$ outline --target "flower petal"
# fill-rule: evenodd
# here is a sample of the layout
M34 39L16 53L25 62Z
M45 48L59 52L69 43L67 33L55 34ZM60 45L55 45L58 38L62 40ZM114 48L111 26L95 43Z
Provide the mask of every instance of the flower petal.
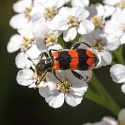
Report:
M22 36L30 39L34 39L34 37L32 29L33 27L31 22L28 23L22 28L18 30L19 34Z
M50 91L47 85L46 87L42 88L44 87L39 88L39 93L42 97L46 97L47 96L49 91Z
M59 44L55 44L53 45L49 47L48 46L48 50L55 49L53 50L58 50L62 49L62 46Z
M40 37L42 36L43 37L47 34L49 30L46 24L44 23L39 23L33 26L33 33L37 39L37 37Z
M56 0L55 1L55 5L53 6L56 6L58 8L62 7L65 3L65 0L60 0L62 1Z
M24 13L26 9L26 8L30 8L32 3L32 0L21 0L17 1L17 2L13 4L13 8L15 12L20 13Z
M100 123L102 123L102 125L117 125L117 121L114 118L107 116L106 117L103 117L102 121ZM100 125L101 125L101 124Z
M42 35L41 37L37 37L36 40L36 45L38 49L42 52L47 52L48 50L48 49L45 44L45 39Z
M125 81L121 87L122 92L125 93Z
M114 13L116 8L112 6L104 5L105 13L104 14L104 18L106 18L110 16Z
M45 22L44 13L35 13L31 18L31 20L34 26L35 25L40 23L44 23Z
M82 35L85 34L87 34L93 31L95 26L94 25L91 21L87 20L83 20L80 24L78 29L78 33Z
M10 53L14 52L20 49L22 42L22 37L20 35L16 34L11 37L7 46L7 51Z
M79 19L79 21L86 19L89 15L89 12L86 10L82 8L78 7L73 7L71 10L71 16L73 16Z
M118 120L120 123L120 121L125 123L125 109L123 109L119 112L118 116Z
M64 31L68 29L69 27L69 25L67 23L67 17L61 17L65 15L64 13L63 15L61 14L59 15L55 16L53 20L50 20L52 21L48 23L48 28L52 30L57 30Z
M50 90L55 90L57 88L56 83L58 80L57 79L53 74L47 73L46 75L46 79L48 83L48 86Z
M121 26L120 22L115 19L113 19L108 21L107 21L104 28L105 33L112 34L112 33L117 35L118 37L122 35L123 33L122 29L121 31Z
M119 46L120 44L119 38L116 36L112 34L113 35L109 35L107 38L108 42L106 48L107 50L112 51L116 50Z
M112 57L110 52L105 50L99 53L101 55L101 59L100 64L96 67L98 68L102 66L105 66L110 64L112 60Z
M26 51L26 54L32 59L33 59L37 58L40 54L41 53L38 49L36 45L37 44L33 44L31 48Z
M120 0L112 0L114 1L110 0L103 0L103 3L109 5L113 6L117 4Z
M63 39L67 42L68 42L72 40L76 37L77 33L76 28L71 28L68 30L64 31L63 35Z
M17 14L13 16L10 20L10 26L15 29L19 29L23 27L27 22L28 24L28 18L26 18L24 14Z
M86 84L87 83L83 81L76 78L75 78L73 82L71 78L70 81L72 85L71 90L72 91L74 95L79 96L83 96L86 91L87 91L88 85Z
M71 5L73 6L82 7L83 8L89 6L89 2L90 4L89 0L71 0Z
M51 92L50 90L48 94L45 98L45 100L49 105L50 106L54 108L58 108L62 106L64 102L64 93L60 93L60 92L56 90L52 90Z
M21 52L16 56L15 61L17 68L30 68L32 65L32 63L29 59L28 61L28 56L25 54L27 53Z
M96 125L92 123L84 123L86 124L81 124L84 125Z
M114 82L119 83L125 82L125 66L121 64L117 64L113 65L110 69L110 74Z
M25 86L27 86L33 83L33 74L34 74L32 70L30 69L22 69L24 70L20 70L17 75L16 79L19 84Z
M81 103L81 102L83 98L82 96L73 95L75 94L73 92L69 92L69 93L65 95L65 99L67 103L68 104L74 107Z
M96 16L99 17L97 16L102 17L104 14L104 8L102 4L98 3L96 4L92 4L86 9L88 10L90 14L89 17L93 17Z
M103 117L101 121L93 123L88 123L82 125L117 125L117 121L113 118L108 116L104 117Z

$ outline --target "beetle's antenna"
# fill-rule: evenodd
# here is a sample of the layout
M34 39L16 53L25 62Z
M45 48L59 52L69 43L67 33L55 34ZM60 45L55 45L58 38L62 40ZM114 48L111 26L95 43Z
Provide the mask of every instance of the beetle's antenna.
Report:
M34 66L36 66L32 59L30 57L26 58L32 62Z

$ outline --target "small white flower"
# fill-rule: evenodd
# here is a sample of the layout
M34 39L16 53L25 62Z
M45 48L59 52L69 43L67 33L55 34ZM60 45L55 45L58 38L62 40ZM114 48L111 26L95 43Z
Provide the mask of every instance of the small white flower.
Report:
M101 66L105 66L110 64L112 60L112 56L111 56L110 52L107 51L112 51L118 48L120 43L119 42L118 36L117 38L115 35L108 35L104 34L102 30L101 29L97 29L95 30L91 33L90 34L82 35L79 40L80 42L84 42L83 41L87 43L95 49L98 50L99 55L100 53L101 58L101 62L99 66L99 67Z
M71 5L75 7L80 7L84 8L89 6L90 2L90 0L71 0Z
M35 46L35 40L32 30L32 23L27 23L29 24L25 25L26 26L21 29L17 31L19 31L19 34L16 34L11 37L9 42L7 46L7 49L9 53L14 52L20 49L20 51L26 52L27 51L31 48L33 47L31 46ZM39 52L36 50L36 57L34 58L38 57Z
M121 64L117 64L113 65L110 69L110 74L112 78L113 81L117 83L123 83L121 88L124 93L125 93L125 66Z
M30 88L34 88L39 87L37 88L42 87L46 87L47 85L46 81L41 81L39 85L36 85L36 81L38 80L38 76L37 75L33 70L29 69L22 69L24 70L20 70L17 75L17 78L16 79L19 84L23 86L28 86Z
M41 52L46 52L50 49L54 49L53 45L54 47L56 44L57 49L56 47L56 50L62 49L61 45L59 44L58 43L58 38L60 34L58 31L55 31L49 30L45 23L39 23L37 24L33 27L33 31L35 36L36 42L36 44L38 48Z
M61 8L57 16L55 16L55 17L48 25L49 28L53 30L58 30L63 32L63 39L67 42L74 39L76 37L77 33L78 31L78 33L84 35L82 34L87 34L94 30L94 24L90 21L86 19L89 15L89 12L83 8L77 7L67 8L69 7L65 7Z
M12 17L10 21L10 26L14 28L15 29L20 29L21 28L30 21L32 12L32 8L33 8L32 4L32 0L21 0L17 1L15 4L14 2L13 9L17 14Z
M39 92L41 96L45 97L46 102L52 107L54 108L58 108L62 106L64 102L65 99L66 103L74 107L75 106L76 106L81 103L81 102L83 98L84 93L87 91L87 84L83 81L76 78L75 78L71 72L71 71L66 70L68 71L56 71L56 74L60 80L61 81L57 80L57 78L52 74L47 74L46 77L46 81L47 79L49 89L46 89L46 93L43 89L44 88L39 88Z
M122 10L115 12L117 13L113 13L115 14L113 15L111 20L107 21L105 27L104 26L104 31L109 34L113 34L117 36L118 37L119 37L121 45L122 44L124 44L125 42L125 32L124 34L125 28L125 8L124 10L120 11Z
M100 122L92 123L87 123L82 125L125 125L125 109L123 109L119 112L118 116L118 120L115 120L114 118L107 116L103 117L101 121Z
M19 33L21 34L16 34L11 37L9 42L7 46L7 49L9 53L14 52L18 50L19 50L22 52L18 54L16 58L16 66L19 68L28 68L30 67L32 63L30 62L29 64L29 60L26 58L29 57L33 59L37 58L41 52L40 52L36 46L35 41L34 34L33 36L32 29L32 24L30 23L26 25L26 26L19 30Z
M32 20L32 21L34 25L38 23L47 22L51 21L58 13L59 9L65 4L65 0L57 1L59 0L37 0L35 1L34 2L34 6L39 5L41 9L41 11L39 12L37 12L33 15Z
M14 52L20 49L22 51L26 51L30 48L31 48L34 43L34 38L28 38L24 36L21 36L20 34L17 34L13 35L10 39L9 44L8 42L7 48L8 52L11 52L9 53Z
M107 50L112 51L116 50L119 46L120 43L119 42L118 36L117 38L115 35L108 35L103 32L103 30L99 29L97 29L95 30L89 34L83 35L81 36L79 40L80 42L84 41L90 44L91 46L99 51Z
M18 54L15 59L15 61L17 68L30 68L33 64L32 63L28 58L28 57L32 59L33 59L37 58L40 54L41 53L36 46L36 44L33 44L31 48L30 47L27 51L23 51Z
M92 4L88 7L87 8L88 12L89 10L90 16L89 14L89 19L92 20L92 21L94 24L96 28L102 28L103 27L105 23L105 19L110 16L114 13L115 9L114 7L108 6L105 5L105 6L99 3L95 4Z
M103 3L111 6L115 6L117 10L118 9L124 9L125 7L125 0L103 0Z

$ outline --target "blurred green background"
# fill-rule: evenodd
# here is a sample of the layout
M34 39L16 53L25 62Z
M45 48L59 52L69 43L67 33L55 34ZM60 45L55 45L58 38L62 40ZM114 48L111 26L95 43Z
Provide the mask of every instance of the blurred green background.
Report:
M30 89L29 88L18 85L16 81L16 75L18 71L18 70L15 65L15 58L17 54L18 53L15 53L9 54L6 49L7 44L11 36L16 33L16 30L13 30L9 25L9 21L11 17L15 14L12 9L12 7L13 3L17 1L15 0L0 0L0 54L0 125L81 125L82 123L89 122L94 122L98 121L104 116L113 116L112 112L111 114L107 109L105 109L94 103L85 99L83 99L82 103L76 107L74 108L70 106L65 103L62 107L58 109L54 109L48 106L48 105L43 98L39 95L38 90ZM125 107L125 95L121 92L120 85L116 84L113 83L110 77L109 72L109 68L111 67L104 67L97 71L96 72L100 79L102 84L104 85L115 100L115 101L119 103L121 107ZM98 2L96 1L91 1L94 2Z

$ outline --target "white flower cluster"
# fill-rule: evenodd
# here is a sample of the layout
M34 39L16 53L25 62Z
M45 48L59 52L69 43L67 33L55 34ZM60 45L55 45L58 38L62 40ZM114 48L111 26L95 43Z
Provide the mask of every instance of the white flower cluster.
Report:
M64 48L60 43L64 42L66 45L80 36L78 41L74 42L84 42L88 44L97 51L97 54L100 58L101 62L98 67L109 65L112 61L112 57L110 51L116 50L121 44L125 43L124 38L125 37L124 32L125 26L124 19L124 15L125 11L123 7L117 8L120 3L116 2L117 6L113 4L112 6L110 1L108 6L108 1L104 1L105 5L99 3L95 4L90 4L90 0L20 0L13 4L13 9L17 14L13 16L10 20L10 26L14 29L16 29L18 33L12 36L7 46L7 50L11 53L20 50L15 60L16 65L20 70L17 75L17 81L20 85L29 86L29 88L34 88L38 87L40 95L44 97L46 102L52 107L56 108L61 107L65 100L69 105L74 106L80 104L84 94L87 90L87 83L74 77L69 70L63 71L62 70L56 71L56 75L60 78L58 80L51 72L47 72L45 76L41 82L40 78L36 72L36 65L39 61L39 55L44 52L48 53L50 49L54 49L59 50ZM83 76L87 76L92 77L92 71L77 71ZM36 83L39 79L39 83L37 86ZM60 36L62 38L61 42L59 40Z
M109 0L105 0L102 2L105 2L103 3L111 6L114 7L115 11L110 20L108 20L105 26L104 31L109 34L113 34L117 36L119 38L120 44L120 45L125 44L125 0L113 0L115 1ZM114 82L119 83L123 83L121 87L122 92L125 93L125 66L121 64L115 64L115 65L111 67L110 72L112 78Z
M94 123L87 123L82 125L125 125L125 109L123 109L119 112L118 116L118 120L116 120L113 118L109 116L107 116L103 117L101 121Z

